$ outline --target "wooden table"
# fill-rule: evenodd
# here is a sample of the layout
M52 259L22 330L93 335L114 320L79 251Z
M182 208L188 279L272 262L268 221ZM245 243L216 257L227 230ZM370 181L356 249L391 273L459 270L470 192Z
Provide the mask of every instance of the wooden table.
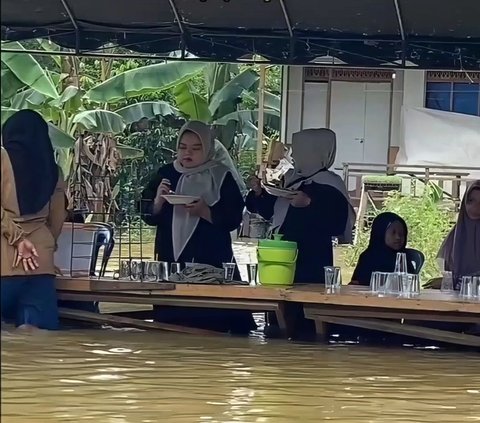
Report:
M284 289L257 286L255 287L240 285L212 285L190 284L176 284L173 289L164 288L158 289L161 285L171 285L167 284L142 282L123 282L104 279L100 280L88 279L74 279L62 277L57 279L57 287L59 299L75 301L94 301L129 304L142 304L187 307L235 309L262 312L271 311L275 313L281 330L286 336L290 336L287 317L285 311Z
M110 280L78 279L58 278L57 285L60 300L94 301L139 304L162 305L227 309L240 309L252 311L274 311L280 326L286 336L292 335L289 317L285 307L289 303L302 303L306 317L315 321L319 338L325 335L329 324L337 324L400 334L438 341L480 347L480 337L441 330L422 327L421 322L450 322L480 324L480 302L462 301L455 295L449 295L433 290L424 290L420 296L413 298L379 297L371 294L366 287L344 286L338 294L326 295L323 285L315 284L284 287L184 284L176 284L173 290L170 284L131 282L122 282Z

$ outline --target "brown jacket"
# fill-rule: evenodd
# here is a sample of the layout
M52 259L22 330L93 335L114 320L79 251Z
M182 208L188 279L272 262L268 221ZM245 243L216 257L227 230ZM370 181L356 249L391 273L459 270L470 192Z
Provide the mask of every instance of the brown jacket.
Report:
M7 151L1 147L1 249L0 253L1 267L1 276L23 276L27 275L21 264L17 267L13 266L16 255L16 250L14 246L21 238L26 238L34 244L38 253L39 268L34 271L28 272L28 275L37 275L44 274L55 275L54 254L57 239L61 232L66 215L65 204L65 184L60 171L59 180L50 201L42 210L35 214L26 216L20 216L13 171Z

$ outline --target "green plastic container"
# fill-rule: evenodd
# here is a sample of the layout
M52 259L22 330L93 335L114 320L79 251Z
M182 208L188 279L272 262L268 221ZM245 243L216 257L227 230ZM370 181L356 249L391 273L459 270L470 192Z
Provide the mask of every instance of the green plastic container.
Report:
M296 262L298 253L297 249L287 248L278 248L258 247L257 251L258 263L258 274L260 285L279 285L288 286L293 285L296 268Z
M287 263L271 262L259 262L258 267L258 273L259 281L261 285L276 285L289 286L293 285L296 267L296 262Z
M275 234L273 240L269 239L260 240L259 243L259 247L273 248L282 249L290 249L297 250L297 244L296 242L288 241L283 241L281 240L283 236L284 235L279 234Z
M289 263L290 262L295 261L297 254L297 249L283 248L258 247L257 252L258 262L285 262Z

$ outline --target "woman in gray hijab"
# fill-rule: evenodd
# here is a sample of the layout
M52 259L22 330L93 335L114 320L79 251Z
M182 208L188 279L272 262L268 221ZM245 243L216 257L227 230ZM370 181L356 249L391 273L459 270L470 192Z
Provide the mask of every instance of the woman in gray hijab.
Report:
M227 160L224 149L219 149L210 127L204 123L197 121L189 121L181 129L178 136L177 157L174 162L161 167L142 193L142 218L148 225L157 226L155 245L155 256L158 261L206 264L221 268L223 263L233 261L232 241L230 233L241 225L244 202L236 169L232 166L232 162ZM210 328L240 332L248 331L256 327L250 313L207 310L180 309L173 307L157 309L157 316L159 320ZM199 200L187 205L170 205L163 196L172 193L195 197Z
M298 242L298 253L295 283L324 283L324 266L333 266L333 256L332 237L340 237L343 242L350 242L356 213L350 203L346 187L342 179L329 169L333 166L336 153L336 137L334 132L328 129L307 129L294 134L292 142L292 156L295 168L285 175L284 186L298 192L294 197L290 199L270 196L261 186L259 180L252 186L252 190L247 197L247 207L250 212L258 213L268 220L272 220L273 231L284 235L283 239Z

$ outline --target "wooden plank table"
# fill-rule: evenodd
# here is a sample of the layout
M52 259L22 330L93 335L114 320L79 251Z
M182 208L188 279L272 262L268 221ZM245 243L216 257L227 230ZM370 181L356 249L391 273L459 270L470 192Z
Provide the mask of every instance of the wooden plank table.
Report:
M292 335L290 321L286 308L287 303L302 303L306 318L315 320L319 337L325 334L328 324L338 324L382 331L471 346L480 346L480 337L456 333L435 329L427 329L421 326L421 322L429 321L480 324L480 302L468 301L461 301L457 296L445 294L434 290L425 290L417 298L379 297L371 294L366 287L344 286L339 294L327 295L323 285L315 284L287 287L223 285L176 284L174 289L168 289L168 284L137 282L123 282L108 280L58 278L57 285L60 299L82 301L99 301L103 302L228 309L240 309L252 311L275 311L280 327L287 336Z
M122 282L104 279L103 280L75 279L61 277L57 279L58 299L76 301L94 301L129 304L147 304L151 305L229 309L234 309L263 312L270 311L275 313L281 330L286 336L290 336L290 327L285 311L285 301L283 289L257 286L235 285L176 284L173 290L156 288L162 283L130 282ZM99 282L103 288L107 285L108 289L99 289ZM93 284L89 290L89 283ZM116 284L116 288L112 287Z
M357 327L453 344L480 347L480 336L424 327L424 322L440 322L480 324L480 302L462 300L455 294L447 294L432 290L425 290L416 298L400 298L391 296L381 297L371 294L366 287L344 286L339 294L326 295L322 286L299 286L291 289L286 297L291 301L304 303L304 317L314 320L319 338L324 338L328 332L328 325L333 324Z

